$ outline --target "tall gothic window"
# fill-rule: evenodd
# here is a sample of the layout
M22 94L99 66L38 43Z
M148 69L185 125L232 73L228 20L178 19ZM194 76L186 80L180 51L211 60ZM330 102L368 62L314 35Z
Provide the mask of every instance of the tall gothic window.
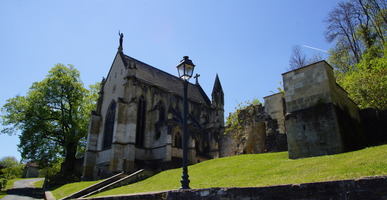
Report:
M180 132L179 132L175 134L174 141L174 147L176 148L180 148L181 150L182 146L182 134L181 136Z
M164 121L165 119L165 109L162 103L163 102L159 102L159 121Z
M141 147L145 146L144 145L145 128L146 122L146 102L144 97L142 95L139 99L138 106L137 118L136 135L136 146Z
M113 136L114 128L115 114L116 108L116 104L114 100L113 100L109 107L109 108L106 115L104 132L103 149L106 149L111 148Z

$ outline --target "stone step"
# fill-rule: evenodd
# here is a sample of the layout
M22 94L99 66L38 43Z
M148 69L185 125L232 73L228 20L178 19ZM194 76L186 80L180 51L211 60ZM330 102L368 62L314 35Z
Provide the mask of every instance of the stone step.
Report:
M137 182L137 180L131 181L130 179L134 178L140 174L140 173L144 172L144 169L139 170L129 175L125 176L120 179L115 181L89 193L78 198L84 198L92 195L98 193L115 188L122 186L127 185L131 183Z
M82 190L76 192L68 196L61 199L59 200L75 199L83 197L86 197L96 193L100 192L117 187L125 185L129 183L129 181L124 181L133 178L141 174L144 170L142 169L128 175L122 172L113 176L110 177L102 181L88 187Z

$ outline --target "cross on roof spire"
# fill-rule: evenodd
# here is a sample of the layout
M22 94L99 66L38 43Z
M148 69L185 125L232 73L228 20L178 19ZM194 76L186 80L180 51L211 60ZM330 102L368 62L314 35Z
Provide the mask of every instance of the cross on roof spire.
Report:
M198 79L200 76L200 74L196 74L194 77L196 80L196 84L198 84Z

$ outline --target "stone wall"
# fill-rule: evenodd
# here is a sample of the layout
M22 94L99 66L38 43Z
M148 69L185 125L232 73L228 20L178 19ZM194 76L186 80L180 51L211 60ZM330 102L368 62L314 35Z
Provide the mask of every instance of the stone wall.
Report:
M219 141L218 139L219 145L219 157L226 157L236 155L236 152L238 152L237 148L238 148L237 140L235 139L234 134L228 133L226 133L226 132L219 136Z
M269 119L276 120L277 122L277 126L275 127L269 127L267 128L267 132L277 132L283 134L285 134L285 125L284 121L286 112L285 97L284 93L280 92L269 96L264 97L264 110L266 114L266 118Z
M238 114L239 123L241 123L241 126L233 129L220 136L219 143L219 149L220 157L233 156L233 155L246 154L261 153L266 152L265 143L266 136L265 115L263 106L260 104L258 105L251 105L241 110Z
M261 104L257 105L250 105L239 111L238 116L241 126L225 133L225 134L220 137L219 142L219 151L220 157L233 156L233 155L259 153L285 151L287 150L287 140L285 128L285 108L284 93L278 93L270 96L264 97L265 103L265 107Z
M298 69L282 74L283 78L287 113L285 119L288 143L289 154L289 158L298 158L340 153L355 150L363 147L363 137L360 119L357 106L348 98L347 94L335 81L332 67L328 65L325 61L321 61L302 68Z
M214 188L202 189L180 190L168 191L142 194L101 197L91 199L107 200L114 199L127 200L131 199L144 200L160 200L164 199L171 200L184 200L188 199L193 200L209 199L214 200L237 200L241 199L248 200L269 200L276 199L299 200L323 200L327 199L344 200L362 200L367 199L371 200L375 199L387 199L387 176L382 176L380 177L375 177L352 180L345 180L314 183L309 183L293 185L284 185L265 187L235 188Z
M286 116L286 124L289 153L289 158L293 159L297 158L335 154L343 152L342 139L338 127L337 118L335 114L335 107L333 104L329 103L292 112Z
M324 61L319 62L282 74L283 78L285 94L279 93L264 97L265 105L249 106L241 110L238 115L241 127L229 132L220 138L220 157L249 153L257 153L281 151L289 150L289 158L299 158L335 154L359 149L367 145L383 144L387 141L386 130L383 125L386 121L386 115L379 111L362 111L363 126L357 105L348 97L347 92L336 83L332 67ZM367 133L365 137L363 129Z
M266 137L265 146L267 151L270 152L287 151L287 139L285 126L285 122L286 106L284 97L284 93L277 93L272 95L264 97L264 109L265 113Z
M320 62L315 64L295 70L282 74L284 86L285 94L286 106L287 112L291 112L314 106L317 104L331 102L330 85L328 76L327 71L329 67L325 62Z

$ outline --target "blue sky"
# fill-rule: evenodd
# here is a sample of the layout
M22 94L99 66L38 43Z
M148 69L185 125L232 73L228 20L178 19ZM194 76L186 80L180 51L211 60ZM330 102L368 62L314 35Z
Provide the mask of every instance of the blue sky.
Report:
M112 1L100 0L33 1L25 0L0 1L0 64L1 74L0 85L1 89L0 106L4 105L7 99L26 94L33 82L41 81L56 63L72 64L80 71L82 80L86 86L99 81L107 75L118 47L119 31L124 33L124 53L128 55L174 75L178 74L175 68L184 55L188 55L196 65L195 72L200 74L199 83L210 96L216 75L218 73L225 95L225 115L233 111L238 104L257 97L261 102L263 97L276 93L282 79L281 74L287 72L292 45L301 45L327 50L333 46L325 40L324 33L326 25L323 21L327 16L329 11L337 4L338 0L218 0L205 1L165 0L116 0ZM0 158L7 156L14 156L20 159L20 154L17 150L18 136L0 135ZM325 53L303 46L302 49L307 56L319 52L326 57Z

